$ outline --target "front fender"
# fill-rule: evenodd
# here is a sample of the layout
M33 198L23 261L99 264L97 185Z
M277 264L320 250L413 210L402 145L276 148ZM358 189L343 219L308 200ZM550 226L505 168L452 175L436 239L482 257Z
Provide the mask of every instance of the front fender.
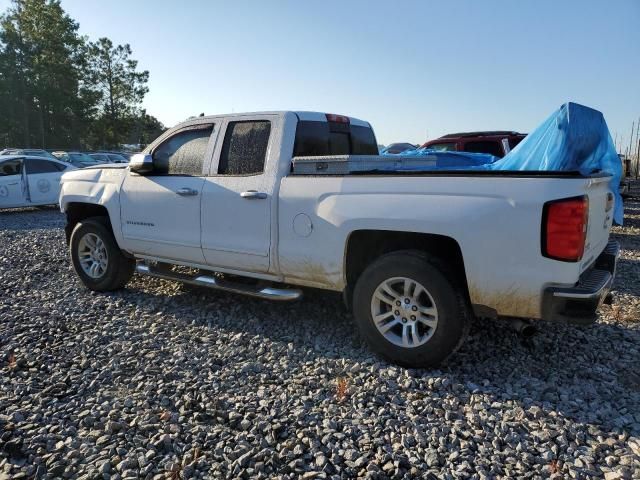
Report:
M70 206L76 204L98 205L106 209L111 223L113 233L119 248L124 249L124 241L121 230L121 222L119 198L120 193L121 179L119 175L120 181L111 174L114 170L104 170L102 171L97 169L92 172L84 172L88 178L80 178L79 180L75 174L80 171L71 172L71 178L67 177L67 173L63 176L59 201L62 213L68 213ZM90 181L93 176L98 176L99 181Z

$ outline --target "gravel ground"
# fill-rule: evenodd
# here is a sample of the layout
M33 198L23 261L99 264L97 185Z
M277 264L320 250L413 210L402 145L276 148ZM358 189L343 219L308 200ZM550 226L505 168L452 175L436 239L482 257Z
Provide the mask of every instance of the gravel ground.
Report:
M359 339L337 296L310 291L301 303L278 304L227 294L192 290L174 283L136 277L125 290L112 294L93 294L82 287L70 267L64 243L62 215L54 209L3 211L0 220L0 478L375 478L640 478L640 200L628 201L626 227L614 229L624 248L615 289L616 305L603 308L599 322L586 328L545 324L531 342L524 342L501 321L477 320L467 341L451 361L439 370L405 370L372 358Z

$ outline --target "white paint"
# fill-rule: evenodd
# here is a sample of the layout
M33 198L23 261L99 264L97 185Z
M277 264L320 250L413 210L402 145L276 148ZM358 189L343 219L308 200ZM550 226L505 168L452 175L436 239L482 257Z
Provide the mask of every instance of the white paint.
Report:
M294 217L293 225L293 229L296 234L302 237L308 237L312 232L313 228L313 224L309 216L303 213L300 213Z
M64 166L69 171L76 168L61 161L40 157L17 155L10 156L0 156L0 208L14 208L57 204L60 191L60 179L63 172L59 171L46 173L31 174L25 166L25 159L34 159ZM19 158L22 162L22 173L18 175L4 175L3 165Z
M62 210L72 201L102 204L108 209L116 238L120 247L141 257L158 259L186 265L341 291L345 285L345 254L349 236L357 230L378 230L435 234L452 238L460 247L473 302L493 307L502 315L518 315L526 302L528 316L539 316L542 291L549 285L572 286L606 244L611 224L605 213L608 177L599 179L468 175L464 176L289 176L296 125L300 112L271 113L197 118L180 126L215 122L216 130L211 139L202 177L140 177L127 169L78 171L64 175L61 202ZM541 256L540 236L543 205L546 201L585 194L589 196L588 250L582 263L560 262ZM273 123L264 173L250 176L216 176L217 164L226 122L237 119L268 119ZM248 189L268 194L264 200L246 200L239 195ZM198 188L199 196L179 197L174 191L182 187ZM154 223L154 228L126 224L128 220ZM172 129L151 145L147 153L177 130Z

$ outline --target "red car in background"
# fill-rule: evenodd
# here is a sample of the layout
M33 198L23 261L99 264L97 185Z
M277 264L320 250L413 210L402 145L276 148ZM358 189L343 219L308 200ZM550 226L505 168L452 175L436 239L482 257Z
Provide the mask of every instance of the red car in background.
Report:
M508 153L521 141L526 137L526 134L510 131L484 131L480 132L470 132L449 134L422 144L422 148L428 148L441 151L458 151L490 154L500 158L504 157Z

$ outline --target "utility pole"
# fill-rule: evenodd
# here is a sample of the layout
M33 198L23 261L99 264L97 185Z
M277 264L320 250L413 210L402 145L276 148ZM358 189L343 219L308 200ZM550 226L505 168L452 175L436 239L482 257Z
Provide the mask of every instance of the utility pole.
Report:
M630 167L629 175L632 177L635 169L635 178L638 179L640 168L640 117L636 126L635 137L635 142L634 139L633 123L632 126L632 131L629 150L628 159ZM636 143L638 145L636 148Z
M640 139L638 139L638 145L636 153L635 166L635 177L637 181L640 174Z
M633 140L635 128L635 119L632 123L632 126L630 138L627 156L629 159L633 153L634 142Z

